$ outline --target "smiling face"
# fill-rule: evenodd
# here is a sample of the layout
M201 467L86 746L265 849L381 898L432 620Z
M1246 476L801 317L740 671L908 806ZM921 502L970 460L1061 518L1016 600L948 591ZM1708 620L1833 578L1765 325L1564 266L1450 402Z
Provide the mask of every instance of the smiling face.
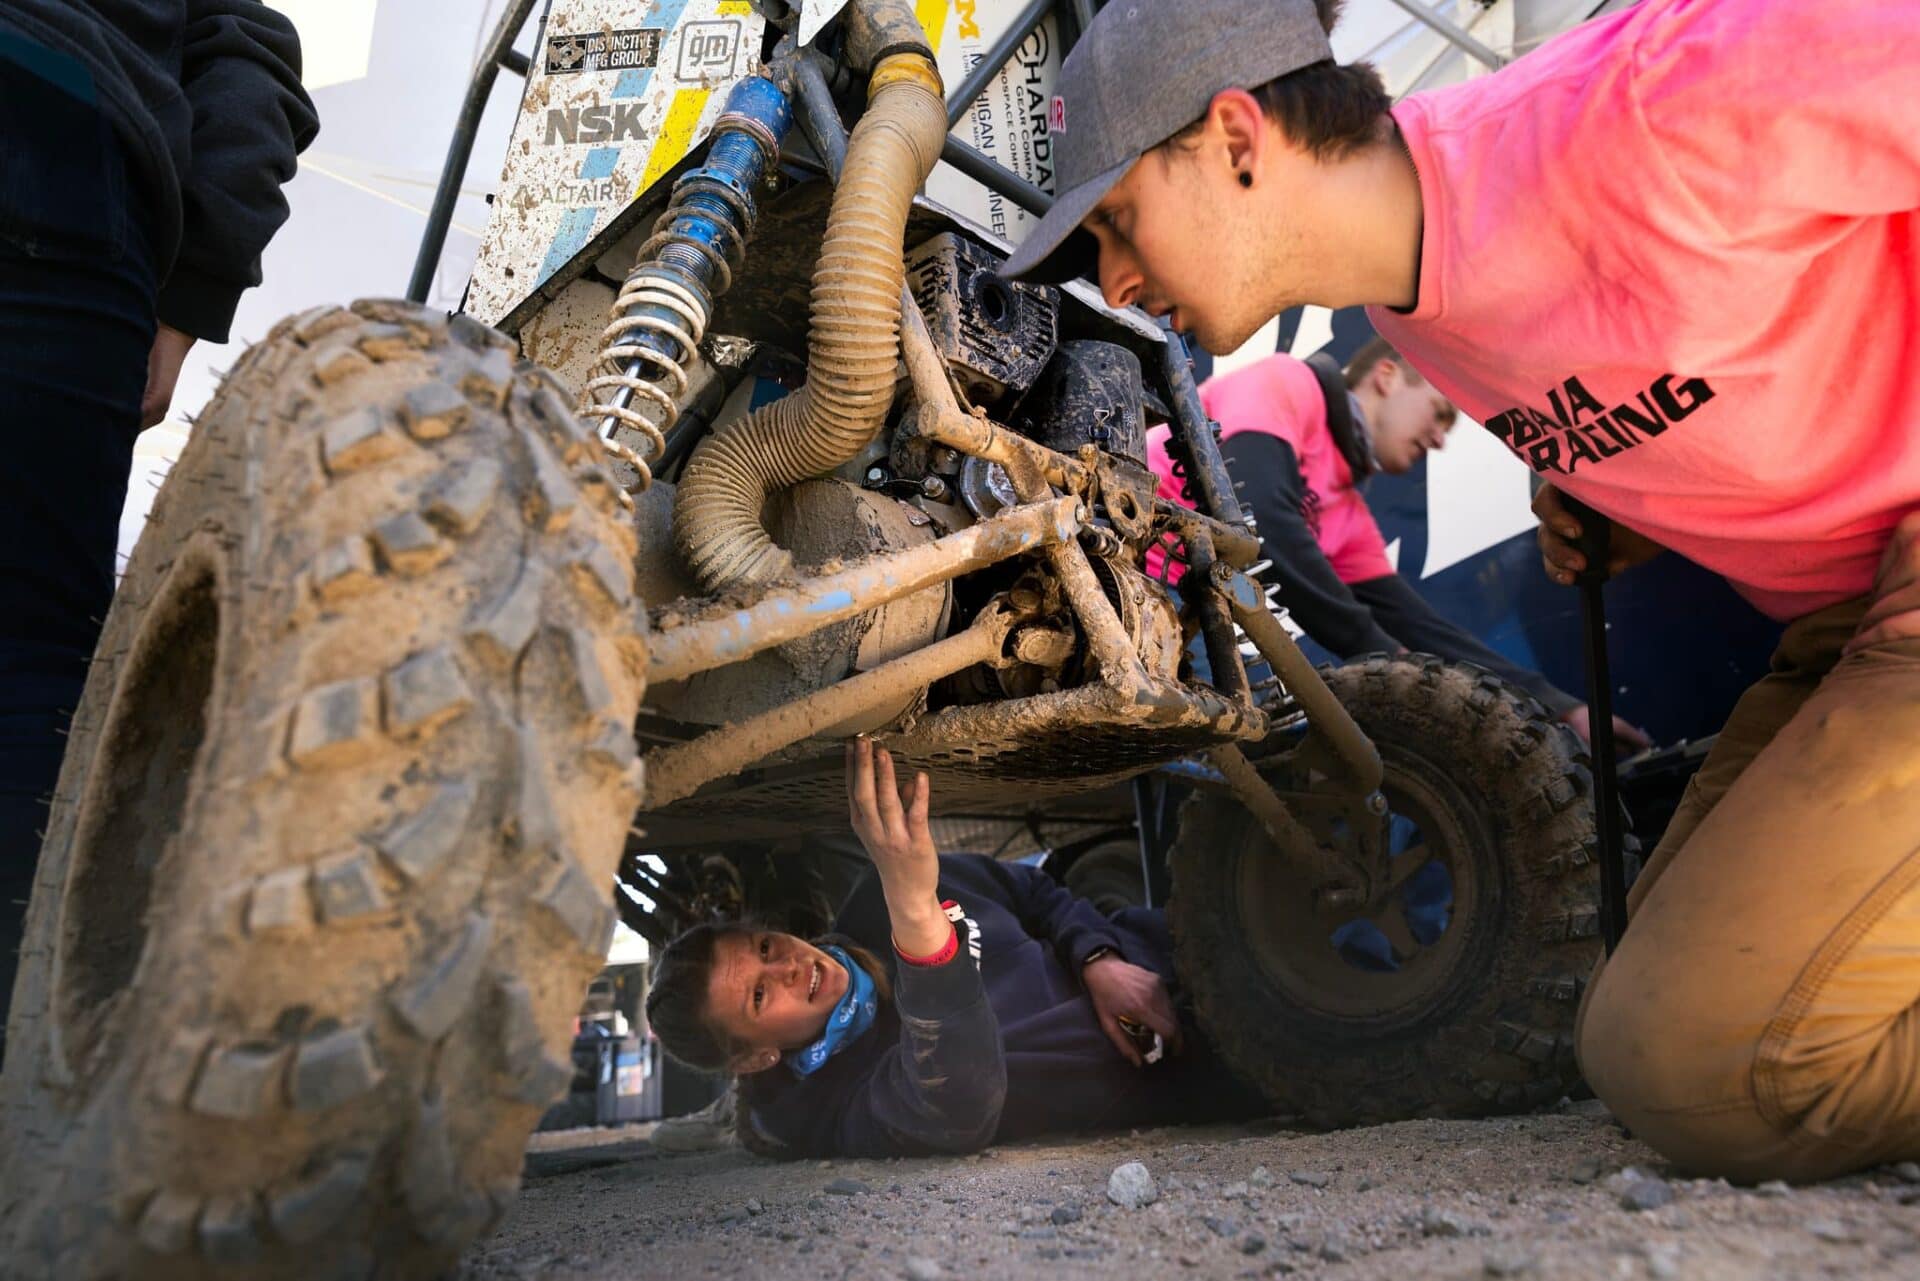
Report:
M725 935L716 942L705 1016L723 1040L742 1047L734 1057L733 1070L743 1073L764 1070L778 1062L782 1052L806 1046L819 1038L835 1005L847 991L850 975L831 955L794 936L778 932L758 931Z

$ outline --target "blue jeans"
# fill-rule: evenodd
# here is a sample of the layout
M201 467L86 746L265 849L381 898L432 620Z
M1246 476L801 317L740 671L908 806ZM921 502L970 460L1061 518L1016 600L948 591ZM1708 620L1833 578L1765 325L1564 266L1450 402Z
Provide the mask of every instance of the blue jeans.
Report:
M80 697L96 640L113 592L118 535L155 327L156 274L125 157L107 122L93 107L0 57L0 426L8 451L0 473L0 1012L10 1000L27 900L66 739L62 734Z

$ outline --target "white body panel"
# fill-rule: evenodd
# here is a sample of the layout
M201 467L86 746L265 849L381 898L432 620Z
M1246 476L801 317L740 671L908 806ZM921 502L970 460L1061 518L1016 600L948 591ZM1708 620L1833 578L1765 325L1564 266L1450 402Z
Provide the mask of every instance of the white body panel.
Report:
M495 323L585 246L632 200L674 166L710 131L733 84L756 70L764 23L744 0L556 0L539 43L465 309L483 322Z

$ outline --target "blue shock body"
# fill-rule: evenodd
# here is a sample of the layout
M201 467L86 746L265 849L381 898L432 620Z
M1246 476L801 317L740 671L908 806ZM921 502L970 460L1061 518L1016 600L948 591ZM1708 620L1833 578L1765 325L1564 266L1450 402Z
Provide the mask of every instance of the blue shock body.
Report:
M673 199L648 246L653 254L637 265L631 277L672 283L699 300L702 316L711 316L714 301L730 282L731 271L738 267L755 218L754 192L765 177L793 120L790 98L771 79L757 75L738 82L730 92L715 131L706 164L685 174L675 183ZM693 353L668 334L644 329L628 337L627 344L657 355L655 367L683 368ZM629 315L648 316L675 325L683 323L676 313L656 304L640 303Z

